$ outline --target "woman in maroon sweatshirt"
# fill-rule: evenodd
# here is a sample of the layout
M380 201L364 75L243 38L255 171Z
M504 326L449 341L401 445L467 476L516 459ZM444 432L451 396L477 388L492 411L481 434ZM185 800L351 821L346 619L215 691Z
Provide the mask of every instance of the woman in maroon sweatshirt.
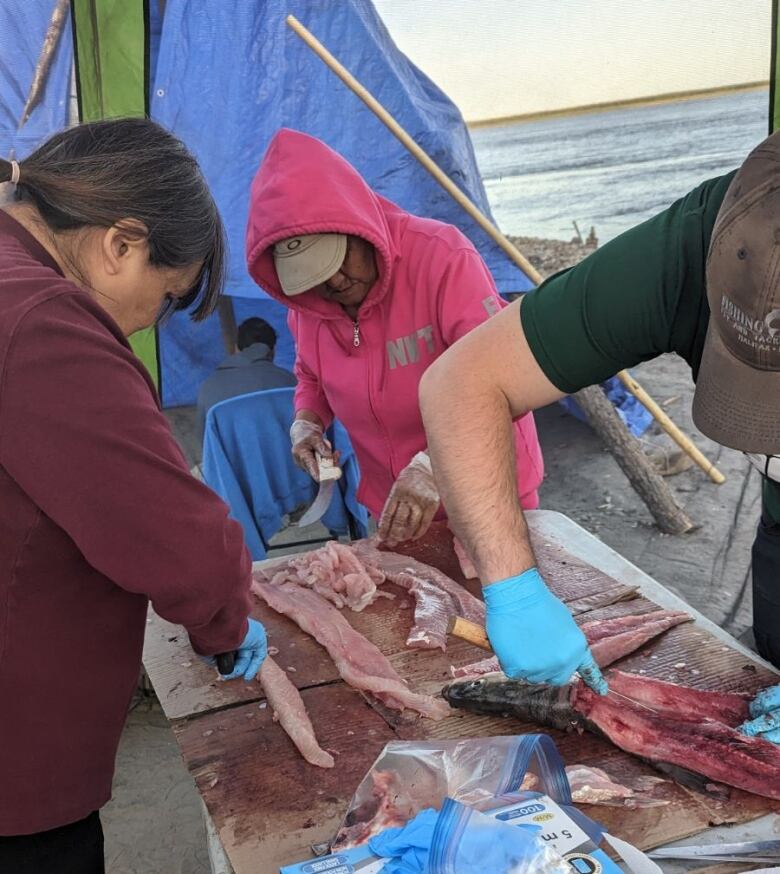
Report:
M155 323L166 310L191 307L194 320L213 311L224 281L224 236L217 210L196 162L179 141L147 119L125 119L80 126L58 134L20 163L0 160L0 183L10 182L13 198L0 215L0 872L90 874L104 870L99 808L110 799L115 755L130 699L138 678L148 600L160 615L187 628L194 651L204 656L239 649L235 674L254 678L266 653L263 626L249 619L250 562L239 525L228 518L226 505L191 475L160 409L154 385L130 348L126 337Z

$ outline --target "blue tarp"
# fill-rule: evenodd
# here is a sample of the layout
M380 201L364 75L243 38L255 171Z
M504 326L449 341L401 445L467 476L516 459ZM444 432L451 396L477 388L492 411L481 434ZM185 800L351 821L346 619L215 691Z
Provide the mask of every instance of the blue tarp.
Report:
M72 40L70 20L65 23L46 81L42 98L20 131L19 125L55 3L33 2L29 0L0 0L0 112L0 156L23 159L48 136L67 125L70 74L72 62Z
M296 352L286 326L286 310L258 289L245 271L244 234L250 183L273 133L281 126L297 128L319 137L346 156L375 189L410 211L456 224L475 242L502 292L525 291L533 286L393 136L284 23L286 14L294 13L384 105L487 216L492 217L466 126L453 103L396 48L370 0L219 0L166 0L164 20L160 14L161 4L152 0L150 10L151 115L180 136L199 157L228 227L231 252L227 292L232 295L237 322L257 314L271 323L279 335L275 362L291 370ZM55 3L26 0L0 0L0 155L23 158L44 139L67 124L72 47L70 20L64 27L40 102L21 131L17 129ZM163 402L167 406L194 403L200 382L214 370L225 354L217 316L195 326L185 314L176 314L160 333ZM611 398L635 434L644 431L650 415L629 396Z
M503 292L527 290L533 286L367 108L284 23L287 13L295 14L377 98L421 146L489 217L490 210L466 127L455 105L397 49L370 0L226 0L207 4L199 0L168 0L162 25L151 103L152 116L178 134L199 157L227 224L231 246L228 291L239 299L241 313L268 315L282 309L256 287L246 272L243 244L250 184L273 133L284 125L321 138L351 161L376 190L410 211L455 224L475 242ZM161 332L163 401L167 406L193 402L198 384L224 356L217 317L194 326L180 313ZM292 356L291 344L284 342L276 361L284 366Z

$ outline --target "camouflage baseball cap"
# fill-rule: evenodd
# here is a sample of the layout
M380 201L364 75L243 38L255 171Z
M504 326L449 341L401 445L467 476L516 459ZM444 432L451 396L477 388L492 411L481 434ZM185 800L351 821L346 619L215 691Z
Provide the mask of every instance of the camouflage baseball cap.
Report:
M693 418L698 428L706 435L723 445L747 452L780 454L780 135L779 131L761 143L748 157L731 182L718 214L711 239L706 268L707 294L711 313L693 403Z

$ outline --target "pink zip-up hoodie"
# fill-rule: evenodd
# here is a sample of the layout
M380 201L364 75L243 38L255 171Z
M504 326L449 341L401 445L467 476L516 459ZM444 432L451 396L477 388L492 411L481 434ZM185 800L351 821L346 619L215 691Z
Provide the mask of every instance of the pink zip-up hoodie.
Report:
M297 345L295 410L311 410L327 425L336 417L347 427L362 473L357 497L377 519L399 473L427 443L418 403L418 386L424 370L448 347L504 306L487 268L470 241L454 226L409 214L373 191L347 161L315 137L283 128L273 138L252 185L247 237L248 269L253 278L267 293L290 308L289 325ZM314 290L289 298L281 291L272 256L272 244L293 236L327 232L353 235L369 241L376 250L378 277L353 322L339 304L322 299ZM543 463L532 414L515 421L518 487L523 509L538 507L537 489L543 477Z

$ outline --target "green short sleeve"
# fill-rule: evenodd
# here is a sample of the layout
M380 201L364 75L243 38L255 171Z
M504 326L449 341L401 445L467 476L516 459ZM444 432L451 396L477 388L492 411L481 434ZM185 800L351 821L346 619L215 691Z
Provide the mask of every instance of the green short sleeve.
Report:
M764 510L774 523L780 523L780 483L763 477L762 490L763 506Z
M705 285L706 254L716 214L733 174L707 181L660 214L615 238L572 268L552 276L522 300L521 317L524 332L534 356L549 380L567 394L607 379L619 371L666 352L677 352L690 363L696 376L709 315Z

